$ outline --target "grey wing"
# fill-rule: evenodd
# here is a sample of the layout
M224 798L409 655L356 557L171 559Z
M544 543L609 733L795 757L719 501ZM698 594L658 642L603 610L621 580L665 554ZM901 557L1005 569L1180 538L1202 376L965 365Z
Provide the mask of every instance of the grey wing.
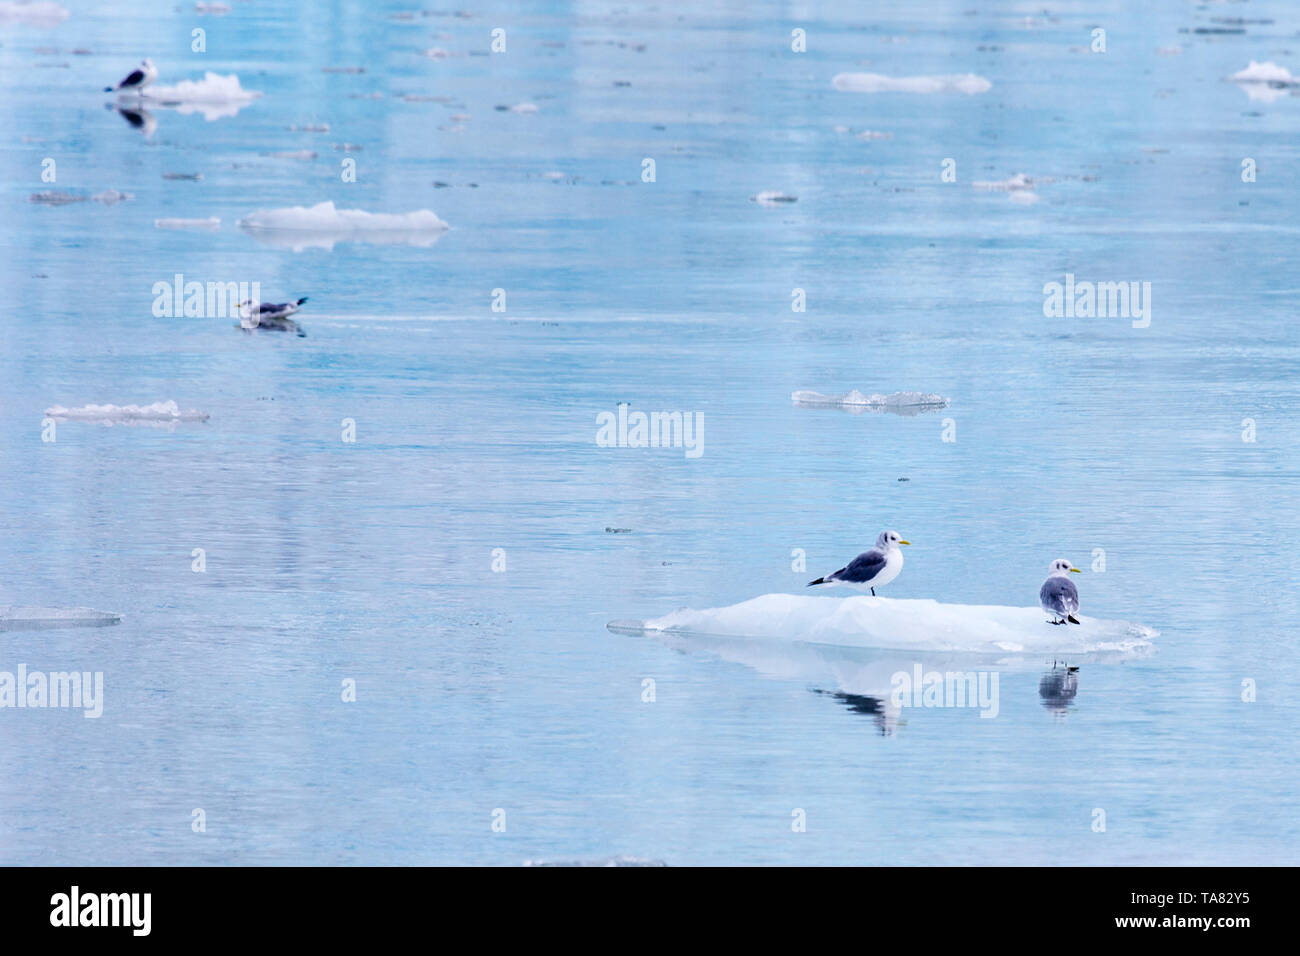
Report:
M1079 610L1079 599L1077 589L1073 581L1066 578L1053 576L1047 579L1040 590L1040 602L1043 607L1053 610L1063 615L1073 614Z
M142 71L137 69L124 78L119 84L119 88L125 88L137 85L143 80L145 75Z
M857 556L850 564L831 575L832 580L863 584L875 579L885 567L887 560L887 555L883 552L874 548Z
M269 313L272 314L284 311L290 306L286 303L271 304L267 303L261 303L259 314L264 315Z

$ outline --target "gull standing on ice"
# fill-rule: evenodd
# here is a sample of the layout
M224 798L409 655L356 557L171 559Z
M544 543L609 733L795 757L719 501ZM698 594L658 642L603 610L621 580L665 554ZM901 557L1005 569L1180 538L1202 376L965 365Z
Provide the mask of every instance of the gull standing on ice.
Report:
M1077 624L1081 623L1075 616L1079 608L1079 598L1077 589L1073 581L1068 578L1068 573L1083 573L1067 559L1058 559L1052 562L1049 575L1040 590L1040 604L1043 610L1052 615L1053 619L1049 623L1056 625L1070 623Z
M150 60L146 58L141 63L140 67L133 71L125 77L115 86L105 87L105 92L124 92L131 91L140 92L157 78L158 72Z
M873 548L859 555L844 568L810 582L808 586L823 584L839 584L875 594L874 587L886 585L897 577L903 565L903 557L899 545L910 545L909 541L903 540L895 531L883 531L879 535Z

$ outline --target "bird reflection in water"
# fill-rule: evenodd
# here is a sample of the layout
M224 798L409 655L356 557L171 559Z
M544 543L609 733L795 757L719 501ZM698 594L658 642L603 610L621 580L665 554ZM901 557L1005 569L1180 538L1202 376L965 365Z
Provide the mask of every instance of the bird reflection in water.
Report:
M157 121L149 111L142 108L132 108L110 104L106 104L107 108L117 111L131 127L140 131L146 138L151 137L157 126Z
M887 701L880 698L837 691L830 691L813 688L814 693L833 698L853 712L871 717L877 729L882 736L891 736L896 732L899 726L900 709L889 705Z
M1063 716L1067 713L1074 701L1078 691L1078 667L1054 662L1052 668L1044 673L1040 679L1039 688L1039 695L1045 708L1059 716Z

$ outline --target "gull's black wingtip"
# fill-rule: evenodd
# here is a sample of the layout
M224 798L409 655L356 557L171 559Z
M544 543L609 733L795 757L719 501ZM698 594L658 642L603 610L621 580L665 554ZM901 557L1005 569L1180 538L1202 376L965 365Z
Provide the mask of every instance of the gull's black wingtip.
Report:
M300 306L309 300L305 296L298 299L296 304Z
M1082 623L1077 618L1072 615L1067 615L1067 618L1070 623L1078 625Z
M825 578L819 578L815 580L808 583L808 587L825 583Z

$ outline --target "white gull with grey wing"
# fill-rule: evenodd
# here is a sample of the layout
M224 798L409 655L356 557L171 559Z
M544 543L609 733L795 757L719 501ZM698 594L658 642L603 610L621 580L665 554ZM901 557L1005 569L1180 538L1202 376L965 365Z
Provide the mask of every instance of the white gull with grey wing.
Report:
M899 546L911 544L893 531L883 531L879 535L873 548L859 555L846 566L830 574L810 582L808 586L827 584L836 584L875 594L875 588L889 583L897 577L903 566L903 556Z

